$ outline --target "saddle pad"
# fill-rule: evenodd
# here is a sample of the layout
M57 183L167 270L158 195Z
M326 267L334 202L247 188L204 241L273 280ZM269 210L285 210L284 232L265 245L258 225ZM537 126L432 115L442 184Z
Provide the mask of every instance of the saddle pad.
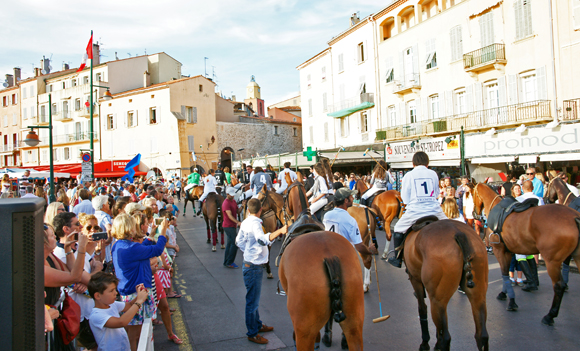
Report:
M497 234L501 234L504 221L512 212L520 213L530 208L538 206L538 199L527 199L521 203L515 199L511 197L507 197L502 200L491 210L487 219L487 225L489 229L493 232Z
M379 195L385 192L385 190L380 190L374 194L369 198L367 200L367 204L370 206L368 207L372 206L373 203L375 198Z
M406 234L410 233L412 231L418 231L425 227L426 226L434 222L439 220L437 216L430 215L428 216L422 217L415 221L408 229Z
M288 229L288 236L296 236L308 232L324 230L323 224L310 214L307 209L300 214L298 218Z
M573 208L575 210L580 212L580 197L576 197L568 206L568 207Z

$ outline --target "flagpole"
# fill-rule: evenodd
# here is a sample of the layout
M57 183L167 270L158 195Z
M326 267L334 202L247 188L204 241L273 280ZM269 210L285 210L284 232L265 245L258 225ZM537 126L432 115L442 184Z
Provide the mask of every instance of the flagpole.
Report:
M94 172L94 135L93 116L94 112L93 97L93 59L94 61L93 52L93 46L92 44L93 32L91 29L91 43L90 52L88 52L87 55L90 53L91 54L90 65L90 105L89 109L90 117L90 143L91 165L91 180L95 181Z

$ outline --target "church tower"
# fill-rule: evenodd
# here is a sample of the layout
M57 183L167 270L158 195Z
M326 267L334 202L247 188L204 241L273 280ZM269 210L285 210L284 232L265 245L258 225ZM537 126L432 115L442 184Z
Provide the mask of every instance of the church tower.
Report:
M254 77L252 74L250 83L247 86L247 94L246 99L261 99L260 86L256 83L255 79L255 75Z
M265 111L264 100L261 99L261 95L260 86L256 82L254 77L252 74L250 83L247 86L247 93L246 98L244 101L247 106L249 106L258 117L265 117Z

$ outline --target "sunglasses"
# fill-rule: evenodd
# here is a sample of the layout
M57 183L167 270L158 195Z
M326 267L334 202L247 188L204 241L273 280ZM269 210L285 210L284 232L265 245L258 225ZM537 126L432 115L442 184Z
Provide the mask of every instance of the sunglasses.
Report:
M58 208L57 211L61 211L63 212L66 210L63 208Z
M44 226L44 230L48 230L49 228L45 223Z
M89 225L85 227L88 231L94 230L99 231L102 229L97 225L95 226Z
M526 173L526 175L533 175L535 173Z

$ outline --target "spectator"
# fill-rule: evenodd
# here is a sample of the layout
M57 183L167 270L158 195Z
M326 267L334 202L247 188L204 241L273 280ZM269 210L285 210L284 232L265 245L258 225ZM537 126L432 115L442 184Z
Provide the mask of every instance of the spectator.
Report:
M474 227L474 223L475 224L475 229L476 233L480 236L480 227L477 225L474 222L473 212L475 207L474 203L473 194L473 190L474 188L472 184L467 184L462 200L463 206L463 210L464 218L469 226Z
M6 172L3 176L1 186L1 192L3 193L9 191L10 191L11 187L12 187L12 183L7 173Z
M337 190L343 187L344 187L344 185L340 180L340 173L336 172L333 175L334 182L333 182L332 186L334 190Z
M73 208L72 212L73 212L78 215L81 213L90 214L95 214L95 211L92 204L91 199L90 201L89 191L83 188L84 189L79 190L78 192L81 202Z
M227 191L226 198L222 204L223 218L223 226L227 239L227 243L225 252L223 265L228 268L240 268L234 263L237 252L237 248L235 243L236 235L236 228L242 223L237 220L238 206L234 198L236 192L234 188L228 188Z
M136 189L134 185L129 185L127 188L127 192L128 192L131 199L131 202L138 202L139 200L136 194Z
M350 190L354 190L355 186L356 186L356 182L355 175L354 173L350 173L349 180L349 186Z
M509 173L508 173L506 182L504 182L501 186L500 191L500 195L505 197L506 196L511 196L511 189L512 185L516 183L517 179L515 175L515 173L511 172Z
M173 196L170 196L166 199L168 200L167 209L171 212L173 216L179 216L179 214L180 212L178 207L174 204L174 200Z
M62 188L60 189L59 189L57 193L56 200L57 202L61 202L63 204L66 211L69 211L69 206L70 202L68 197L66 194L65 190Z
M458 207L456 202L455 199L451 198L446 198L444 202L443 201L442 209L445 215L450 219L465 223L464 217L460 215Z
M19 182L20 196L23 197L28 193L27 189L28 186L33 186L33 182L32 184L29 179L30 174L30 170L25 170L23 175L18 179ZM31 191L29 193L32 193L32 189Z
M47 223L53 225L53 220L56 215L63 212L66 212L64 205L60 202L53 202L47 206L46 213L45 211L44 223Z
M531 182L533 186L533 194L537 196L538 197L543 198L544 194L544 186L542 182L539 178L536 177L536 172L535 168L528 168L525 173L528 178ZM522 187L523 185L525 183L522 183ZM525 188L524 190L523 188L524 192L525 194Z
M112 230L112 235L117 241L113 247L112 254L112 259L117 277L120 279L117 288L121 296L121 300L127 302L132 301L137 295L137 291L135 287L142 284L149 289L152 287L151 281L152 275L149 258L161 255L167 241L165 235L168 225L167 221L163 221L161 228L159 239L155 245L147 245L134 242L132 240L136 232L136 222L134 218L127 214L121 214L114 219ZM127 331L132 351L136 350L143 322L145 318L151 318L154 306L151 294L145 301L139 311L128 324Z
M142 285L134 287L137 292L135 298L130 301L124 302L116 301L118 280L114 275L107 273L101 272L90 279L89 286L89 290L90 296L94 299L95 307L90 316L90 326L97 342L99 351L118 350L129 350L131 347L128 335L125 329L133 318L141 309L143 304L148 297L149 291ZM122 317L119 313L123 313Z
M117 201L113 207L112 214L113 218L117 216L117 215L121 213L125 213L124 209L128 203L129 202L123 201Z
M39 197L33 194L34 189L32 185L30 185L25 187L25 194L21 197L24 198L37 198ZM46 202L46 199L45 200Z
M139 211L144 211L146 207L141 204L137 203L130 203L126 205L124 209L125 213L132 215L136 212Z
M105 244L104 251L105 249L105 263L110 264L112 259L111 252L111 246L113 242L114 237L111 232L112 228L113 219L111 215L112 214L111 210L109 206L109 197L105 195L100 195L93 198L92 203L93 209L95 210L94 214L98 221L98 225L102 231L106 231L108 234L108 238Z
M457 200L457 204L459 209L460 214L466 219L467 218L465 215L463 207L463 201L464 195L467 189L467 185L469 181L468 177L467 175L463 175L462 177L461 175L461 184L457 189L455 196Z
M522 202L526 200L526 199L533 198L538 200L538 205L540 206L544 205L544 203L543 198L537 195L536 194L534 185L532 180L528 180L524 182L523 181L522 188L523 194L515 198L520 202ZM542 196L543 194L543 189L542 191ZM543 183L542 186L543 188Z

